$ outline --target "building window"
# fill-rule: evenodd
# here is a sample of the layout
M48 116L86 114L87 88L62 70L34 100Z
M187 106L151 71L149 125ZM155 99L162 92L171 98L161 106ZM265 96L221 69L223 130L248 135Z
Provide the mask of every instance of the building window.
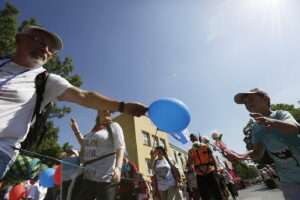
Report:
M150 146L149 139L149 133L142 131L142 137L144 146L145 145Z
M185 168L183 167L187 164L184 162L184 160L180 155L181 164L183 168Z
M147 170L147 176L152 176L152 171L150 167L150 159L145 159Z
M178 163L178 159L177 156L176 151L173 151L174 156L176 163Z
M152 136L152 141L153 147L157 147L158 145L158 137L154 136Z
M166 147L165 140L164 139L160 139L160 146L161 146L166 150L167 150Z

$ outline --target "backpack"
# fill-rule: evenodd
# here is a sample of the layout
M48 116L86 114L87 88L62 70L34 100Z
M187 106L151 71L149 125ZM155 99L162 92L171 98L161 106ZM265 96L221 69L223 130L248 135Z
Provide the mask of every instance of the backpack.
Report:
M192 147L189 151L191 154L193 158L195 170L197 174L202 175L206 175L213 171L214 171L213 162L212 153L210 149L207 145L203 144L201 144L201 147L197 148Z

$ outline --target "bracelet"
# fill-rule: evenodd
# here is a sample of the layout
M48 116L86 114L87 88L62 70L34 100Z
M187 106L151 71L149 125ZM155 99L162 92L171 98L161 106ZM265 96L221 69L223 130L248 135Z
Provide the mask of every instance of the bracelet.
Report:
M117 167L120 171L121 173L121 167L117 166L113 169L116 169Z
M80 132L75 132L75 135L80 135Z
M124 101L122 101L121 103L120 101L119 108L119 112L123 113L124 111Z

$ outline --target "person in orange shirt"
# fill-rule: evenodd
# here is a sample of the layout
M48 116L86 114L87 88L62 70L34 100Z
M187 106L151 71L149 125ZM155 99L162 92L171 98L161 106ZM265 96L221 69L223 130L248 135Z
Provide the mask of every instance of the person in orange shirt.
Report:
M195 134L190 134L190 139L193 144L192 148L188 152L188 161L187 166L190 171L194 167L196 172L197 182L200 195L202 200L210 200L212 195L216 200L223 200L224 198L221 191L215 172L217 168L217 166L211 150L207 144L201 143L198 142L198 138Z

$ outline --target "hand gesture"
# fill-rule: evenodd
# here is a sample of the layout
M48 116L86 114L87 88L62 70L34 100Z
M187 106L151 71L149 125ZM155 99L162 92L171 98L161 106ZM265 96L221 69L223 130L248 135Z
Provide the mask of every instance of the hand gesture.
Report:
M122 113L128 114L139 117L143 115L147 112L148 108L141 104L136 102L131 102L129 103L124 103L124 112Z
M157 151L154 149L150 151L150 154L151 158L155 158L157 155Z
M74 133L76 134L80 133L78 125L75 119L73 118L71 118L70 121L70 125Z
M177 182L176 185L176 187L182 190L183 190L184 187L183 182Z
M256 113L251 113L250 116L254 118L258 124L262 125L265 131L269 130L272 127L274 120L264 116L262 114Z
M112 176L111 181L113 183L119 183L121 180L121 173L120 168L117 167L112 171L111 176Z

